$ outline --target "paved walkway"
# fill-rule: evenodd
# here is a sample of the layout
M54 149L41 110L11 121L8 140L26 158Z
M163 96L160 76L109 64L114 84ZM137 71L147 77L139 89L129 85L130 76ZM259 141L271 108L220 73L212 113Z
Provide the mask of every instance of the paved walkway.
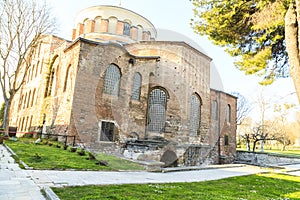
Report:
M53 171L47 170L43 171L35 170L30 170L29 172L30 176L34 179L37 184L41 186L47 185L48 186L73 186L77 185L112 184L119 184L142 183L155 183L178 182L195 182L218 179L230 177L235 176L239 176L258 173L266 170L264 170L257 167L245 166L240 167L236 167L217 169L212 169L192 171L184 171L164 173L144 172L109 172L97 171L93 172L89 171Z
M38 186L34 182L32 178L28 175L27 171L19 168L18 164L14 163L14 159L10 155L10 154L3 145L0 145L0 199L3 200L41 200L46 199L42 195Z
M163 173L139 172L114 172L92 171L63 171L41 170L21 170L10 156L6 148L0 145L0 164L1 168L0 175L0 200L42 200L44 198L40 192L40 188L55 186L55 187L81 185L108 184L118 184L141 183L155 183L178 182L194 182L219 179L223 178L253 174L267 171L267 169L246 165L229 165L224 168L224 166L211 169L187 171L182 171ZM300 164L298 165L286 165L286 170L289 174L298 175L300 176Z

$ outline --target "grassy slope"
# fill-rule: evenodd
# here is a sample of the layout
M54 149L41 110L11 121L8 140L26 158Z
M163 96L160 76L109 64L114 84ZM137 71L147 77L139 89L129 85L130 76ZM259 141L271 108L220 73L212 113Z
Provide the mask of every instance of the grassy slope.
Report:
M34 140L22 139L16 142L12 141L6 141L5 144L9 146L18 156L21 160L25 162L29 167L33 167L35 169L66 169L89 170L142 170L142 167L134 163L111 156L105 155L96 155L97 160L103 160L108 162L109 166L104 166L96 165L96 160L89 160L87 152L85 156L79 156L77 152L70 152L69 149L65 150L61 147L62 148L57 148L55 144L51 146L39 144L35 145Z
M61 200L71 200L75 199L79 200L106 199L113 199L117 200L129 199L133 200L146 199L152 200L181 199L189 199L193 200L197 199L206 200L213 199L242 200L256 200L285 199L300 199L300 178L293 176L272 173L270 174L262 174L238 177L234 177L225 179L195 183L180 183L158 184L146 184L138 185L134 184L128 185L89 186L84 186L61 188L52 188Z

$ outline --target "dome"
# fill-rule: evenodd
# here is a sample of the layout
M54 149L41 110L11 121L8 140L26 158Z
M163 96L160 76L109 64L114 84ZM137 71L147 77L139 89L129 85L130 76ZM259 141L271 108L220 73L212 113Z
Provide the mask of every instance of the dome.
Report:
M139 41L144 41L155 40L157 34L155 28L151 22L142 16L134 12L124 8L113 6L94 6L82 10L77 14L74 21L76 26L73 30L72 38L73 40L79 37L85 38L97 41L104 42L112 41L122 43L131 43Z

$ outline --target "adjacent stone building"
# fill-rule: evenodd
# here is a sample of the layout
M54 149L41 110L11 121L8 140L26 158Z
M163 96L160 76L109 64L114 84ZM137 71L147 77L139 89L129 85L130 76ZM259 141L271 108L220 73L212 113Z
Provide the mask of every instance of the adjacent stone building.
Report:
M10 124L18 127L18 132L34 131L39 129L43 126L47 128L47 133L76 136L76 142L92 150L110 153L121 153L126 156L134 159L163 161L168 166L180 164L187 165L199 165L205 163L229 163L235 159L236 109L236 98L221 91L210 89L210 67L212 59L204 53L182 41L156 41L157 32L152 23L140 15L124 8L112 6L95 6L83 10L76 16L71 42L53 35L48 35L41 38L39 45L35 47L34 57L30 60L31 65L26 76L25 83L13 100Z

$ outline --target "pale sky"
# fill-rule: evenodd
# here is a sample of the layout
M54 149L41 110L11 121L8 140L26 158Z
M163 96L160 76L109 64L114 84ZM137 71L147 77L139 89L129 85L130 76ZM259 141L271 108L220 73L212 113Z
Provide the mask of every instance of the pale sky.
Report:
M260 79L254 76L247 76L242 72L236 69L233 63L234 60L221 48L214 45L204 37L195 34L190 26L190 20L193 16L192 6L189 0L174 0L170 1L162 0L123 0L120 5L125 8L133 11L143 16L153 23L154 26L158 29L165 29L177 32L186 36L198 44L213 61L216 66L223 83L224 91L229 93L234 91L238 92L247 97L250 101L254 101L258 95L258 93L262 90L272 99L278 103L282 102L291 102L298 103L296 95L288 95L295 91L292 80L289 78L278 80L270 86L264 87L259 86L258 82ZM120 0L48 0L57 18L58 23L60 26L56 34L57 35L66 39L71 39L72 28L74 28L74 17L80 10L91 6L102 5L110 5L119 6Z

